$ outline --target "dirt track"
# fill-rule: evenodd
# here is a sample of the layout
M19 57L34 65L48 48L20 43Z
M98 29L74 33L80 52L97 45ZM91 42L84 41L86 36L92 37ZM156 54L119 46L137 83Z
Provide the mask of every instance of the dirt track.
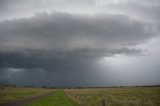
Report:
M0 106L23 106L33 101L38 100L47 96L51 94L52 93L49 93L45 94L37 96L31 97L32 98L21 99L14 101L2 103L0 103Z

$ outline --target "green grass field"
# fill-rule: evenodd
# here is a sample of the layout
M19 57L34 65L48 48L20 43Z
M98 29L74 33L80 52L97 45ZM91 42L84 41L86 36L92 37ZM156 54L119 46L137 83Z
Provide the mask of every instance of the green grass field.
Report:
M39 100L27 105L28 106L76 106L76 104L67 97L62 90L58 90L56 91L55 91L50 95L43 99Z
M28 98L34 96L41 95L51 91L51 89L36 88L22 87L14 87L0 86L0 103L5 102L12 101L20 99Z
M44 97L40 99L38 99L26 105L29 106L160 106L160 87L133 87L113 88L92 88L72 89L57 89L53 90L53 89L33 88L23 88L5 87L4 89L0 89L0 102L12 101L15 100L24 98L28 98L34 96L44 94L50 92L51 92L50 95Z

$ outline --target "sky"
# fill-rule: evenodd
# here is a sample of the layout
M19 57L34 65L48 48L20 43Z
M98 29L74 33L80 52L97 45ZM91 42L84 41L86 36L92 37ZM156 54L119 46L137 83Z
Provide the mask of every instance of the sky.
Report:
M160 7L160 0L0 0L0 84L12 84L24 86L32 85L35 86L45 86L68 87L75 87L79 86L90 87L125 86L148 85L155 85L160 84Z

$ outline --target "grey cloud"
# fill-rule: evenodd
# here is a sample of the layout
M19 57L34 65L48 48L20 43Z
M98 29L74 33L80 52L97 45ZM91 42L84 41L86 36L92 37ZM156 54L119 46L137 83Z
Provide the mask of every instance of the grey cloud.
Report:
M134 55L141 56L146 55L146 54L148 51L144 49L137 49L139 48L135 49L137 48L132 49L134 48L131 49L127 47L125 47L118 49L116 51L116 49L112 51L112 54L122 54L131 55L136 56Z
M1 3L0 8L0 12L1 16L0 19L3 20L7 18L11 19L14 18L25 17L32 16L36 13L41 12L46 12L59 11L68 12L73 13L71 12L78 13L88 13L86 14L95 13L93 14L100 13L104 13L109 14L107 13L120 14L124 14L133 18L139 18L144 21L146 20L155 21L159 21L160 14L159 13L160 8L160 4L159 0L140 0L142 1L128 0L119 1L107 0L108 1L102 0L44 0L26 0L28 1L20 0L1 0L0 3ZM97 7L96 3L101 2L99 3L103 5L98 6Z
M103 15L101 14L93 16L74 15L63 13L55 13L50 15L46 14L39 14L36 16L32 18L26 19L19 19L8 21L4 21L0 23L0 31L1 45L3 46L7 46L7 45L15 47L38 48L65 48L70 49L80 47L90 46L94 48L95 47L100 46L105 47L115 44L123 43L128 42L136 42L136 43L147 40L151 37L153 37L155 32L152 29L156 26L153 26L149 23L140 22L140 21L133 20L125 16L119 15Z
M123 14L131 17L136 19L140 19L142 21L148 21L155 22L159 22L160 15L159 10L160 12L160 4L159 0L149 0L135 1L135 0L133 1L125 0L125 2L113 3L114 2L108 3L106 3L105 6L99 7L101 8L100 11L108 11L108 9L112 12L118 14ZM111 10L109 9L112 8Z
M1 0L0 3L0 11L1 17L0 15L0 20L5 20L7 18L9 19L30 16L34 15L35 13L44 12L61 11L65 11L65 10L69 11L74 10L78 8L87 8L94 5L94 0L44 0L26 0L28 1L20 0Z
M127 17L119 15L105 15L101 14L94 16L73 15L69 14L61 13L55 13L50 15L43 13L45 14L39 14L33 18L19 19L8 21L4 21L0 23L0 49L1 54L0 59L1 67L26 68L40 68L44 69L48 71L62 72L66 69L71 71L72 70L79 70L75 68L79 66L86 67L84 64L88 65L91 64L99 58L109 56L116 54L137 55L143 54L144 50L136 49L132 49L121 47L121 44L126 43L139 43L147 40L151 38L151 34L154 35L153 31L146 31L145 27L151 27L150 24L137 21L131 19Z

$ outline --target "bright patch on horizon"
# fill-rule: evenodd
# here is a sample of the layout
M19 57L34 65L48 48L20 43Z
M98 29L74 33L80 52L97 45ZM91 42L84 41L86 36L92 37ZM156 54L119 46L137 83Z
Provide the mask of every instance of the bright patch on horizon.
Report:
M102 59L103 63L114 67L114 66L118 67L116 66L121 67L122 67L130 63L131 62L130 58L131 60L131 57L129 57L123 54L115 54L114 56L108 57L103 57Z

